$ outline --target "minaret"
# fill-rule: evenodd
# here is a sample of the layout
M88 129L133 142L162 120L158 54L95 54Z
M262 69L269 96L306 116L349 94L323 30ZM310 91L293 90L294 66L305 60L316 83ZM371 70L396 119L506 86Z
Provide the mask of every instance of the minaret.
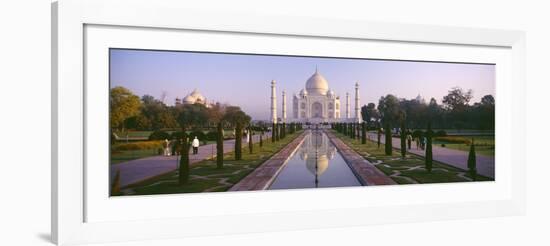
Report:
M359 108L360 103L359 92L359 86L358 82L356 82L355 87L355 121L359 123L363 122L361 120L360 106Z
M347 119L351 118L350 113L351 113L350 110L351 112L350 98L349 93L346 92L346 119Z
M271 117L272 123L277 123L277 117L276 98L276 84L275 80L272 80L271 85Z
M284 90L282 92L282 122L285 123L286 123L287 114L286 113L286 94Z

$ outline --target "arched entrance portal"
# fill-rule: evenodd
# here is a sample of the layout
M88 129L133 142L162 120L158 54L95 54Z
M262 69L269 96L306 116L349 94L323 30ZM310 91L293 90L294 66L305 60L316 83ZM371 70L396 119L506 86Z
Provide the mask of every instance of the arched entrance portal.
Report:
M318 102L314 102L311 106L312 108L311 113L312 111L312 118L322 118L323 116L323 111L322 104Z

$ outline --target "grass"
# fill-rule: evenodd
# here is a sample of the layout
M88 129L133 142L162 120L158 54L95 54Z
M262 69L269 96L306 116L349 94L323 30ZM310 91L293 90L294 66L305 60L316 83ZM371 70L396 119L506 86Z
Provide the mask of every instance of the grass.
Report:
M440 137L434 138L434 145L441 147L443 143L446 149L447 148L459 150L464 151L469 151L470 147L471 139L474 139L474 143L476 148L476 154L480 155L489 156L495 156L495 143L494 136L448 136L446 137Z
M390 177L399 184L429 183L465 182L471 181L471 176L465 171L437 161L433 161L432 172L428 172L425 168L425 160L423 157L411 154L406 154L405 159L402 158L399 150L394 150L391 156L385 155L384 144L378 148L376 142L368 140L366 144L361 144L360 140L352 139L344 135L334 131L333 133L359 154L372 163L380 170ZM491 179L477 174L476 181L488 181L494 179Z
M158 155L158 149L162 147L163 141L136 141L138 142L121 143L117 143L111 146L110 161L111 165L127 161L148 157Z
M293 134L288 134L286 138L282 139L278 142L272 143L271 139L265 140L262 148L259 147L259 143L255 143L253 149L253 153L249 153L248 145L243 141L242 160L238 161L234 160L234 152L229 152L224 155L224 166L221 170L217 168L215 159L204 160L192 165L190 169L190 179L188 183L180 186L178 183L178 170L169 173L131 186L123 190L124 195L140 195L163 194L210 192L216 192L225 191L245 177L257 167L267 160L302 133L301 131Z
M112 151L111 154L110 159L110 163L111 165L119 163L137 159L158 155L158 150L156 149L144 149L142 150L132 150L116 151Z

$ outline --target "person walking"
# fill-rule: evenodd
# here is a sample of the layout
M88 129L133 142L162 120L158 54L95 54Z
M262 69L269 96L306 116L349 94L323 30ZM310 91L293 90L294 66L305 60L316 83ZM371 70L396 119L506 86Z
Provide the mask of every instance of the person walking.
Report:
M163 144L163 155L166 156L170 156L171 152L170 154L170 149L169 142L166 138Z
M426 149L426 137L422 137L422 149L423 151L425 147Z
M193 152L194 155L198 154L198 152L199 144L200 144L198 139L196 135L192 142Z
M412 141L412 136L410 130L409 132L408 130L406 135L408 148L410 151L411 147Z

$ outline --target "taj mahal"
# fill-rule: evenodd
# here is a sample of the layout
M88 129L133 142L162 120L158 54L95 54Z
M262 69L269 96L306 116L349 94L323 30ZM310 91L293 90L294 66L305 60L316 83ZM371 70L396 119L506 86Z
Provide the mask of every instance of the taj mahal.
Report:
M292 118L287 120L287 107L286 92L282 90L282 115L278 119L277 110L276 80L271 80L271 122L276 123L280 122L285 124L287 121L308 123L357 122L361 122L359 90L359 84L355 82L354 115L351 114L350 94L346 92L345 105L342 105L340 98L333 90L329 89L328 81L316 69L315 73L306 81L305 86L298 94L294 94L292 98ZM344 115L341 111L344 110ZM342 107L345 106L343 110Z

